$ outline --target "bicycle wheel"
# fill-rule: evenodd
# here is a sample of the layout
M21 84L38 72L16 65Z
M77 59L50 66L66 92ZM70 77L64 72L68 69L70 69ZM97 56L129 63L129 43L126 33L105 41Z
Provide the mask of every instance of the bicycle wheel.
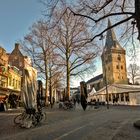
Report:
M17 124L21 124L22 118L22 114L20 114L14 117L14 123Z
M46 119L46 114L47 113L43 112L39 115L41 115L40 118L40 122L44 122Z
M32 116L32 122L33 126L37 126L38 122L37 120L37 116L36 115L38 114L36 114Z

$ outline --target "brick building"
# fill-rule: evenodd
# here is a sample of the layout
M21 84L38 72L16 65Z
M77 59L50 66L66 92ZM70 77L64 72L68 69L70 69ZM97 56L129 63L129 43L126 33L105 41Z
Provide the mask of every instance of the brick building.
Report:
M29 57L23 55L20 50L20 45L17 43L16 42L14 50L10 53L12 54L9 54L9 56L8 63L12 66L13 66L17 67L20 71L21 74L23 74L23 69L28 66L31 66L31 61Z
M127 84L128 82L126 66L126 60L125 56L126 52L125 52L124 48L122 48L118 41L117 42L116 36L113 30L114 29L111 29L107 31L106 39L106 43L101 57L102 59L103 76L104 85L105 85L105 81L107 81L107 84L111 84L115 83L122 84ZM108 27L112 26L111 25L110 21L108 21Z
M10 55L7 55L5 49L1 47L0 48L0 55L1 53L0 58L0 103L7 102L5 104L7 105L8 104L6 99L10 98L9 97L9 95L13 94L16 100L20 95L21 87L21 76L19 72L19 69L14 66L15 67L10 67L12 66L8 65L8 56Z
M94 87L96 91L100 90L102 88L106 85L106 81L108 85L109 84L114 84L112 83L121 84L128 84L127 72L126 67L126 61L125 54L126 54L125 50L121 46L117 40L116 36L112 28L107 31L106 40L106 41L104 49L101 56L102 60L102 64L103 74L101 74L87 81L87 85L88 91L91 91L93 87ZM111 23L109 20L108 22L108 27L112 26L111 25Z

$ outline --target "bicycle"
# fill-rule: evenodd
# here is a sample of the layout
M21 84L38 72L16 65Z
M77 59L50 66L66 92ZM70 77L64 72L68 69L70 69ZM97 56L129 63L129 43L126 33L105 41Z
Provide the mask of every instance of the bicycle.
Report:
M46 113L44 112L42 112L42 108L38 108L38 110L39 111L35 112L33 120L34 127L35 126L39 123L41 123L45 121L46 119Z
M20 126L21 127L29 128L35 126L37 126L37 124L46 120L46 113L41 111L43 110L41 108L37 111L34 109L27 109L22 113L16 116L15 115L14 122L15 124Z
M27 119L27 114L25 110L24 112L16 116L15 115L14 122L16 124L22 124L23 120L25 120L26 117Z

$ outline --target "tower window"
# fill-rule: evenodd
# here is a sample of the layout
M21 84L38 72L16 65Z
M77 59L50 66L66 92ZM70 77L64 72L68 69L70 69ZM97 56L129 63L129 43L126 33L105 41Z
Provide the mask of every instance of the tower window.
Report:
M123 66L121 66L121 69L123 69Z
M117 58L120 62L121 60L121 56L119 54Z
M116 69L119 69L119 65L116 65Z

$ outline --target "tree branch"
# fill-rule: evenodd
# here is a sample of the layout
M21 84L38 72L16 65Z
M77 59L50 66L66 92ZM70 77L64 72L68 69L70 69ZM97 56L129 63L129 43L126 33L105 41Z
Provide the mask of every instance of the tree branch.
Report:
M133 16L131 16L127 18L119 22L118 22L115 24L107 28L100 33L96 35L91 39L86 43L88 43L92 42L95 38L100 36L105 32L108 30L113 28L129 20L133 18Z

